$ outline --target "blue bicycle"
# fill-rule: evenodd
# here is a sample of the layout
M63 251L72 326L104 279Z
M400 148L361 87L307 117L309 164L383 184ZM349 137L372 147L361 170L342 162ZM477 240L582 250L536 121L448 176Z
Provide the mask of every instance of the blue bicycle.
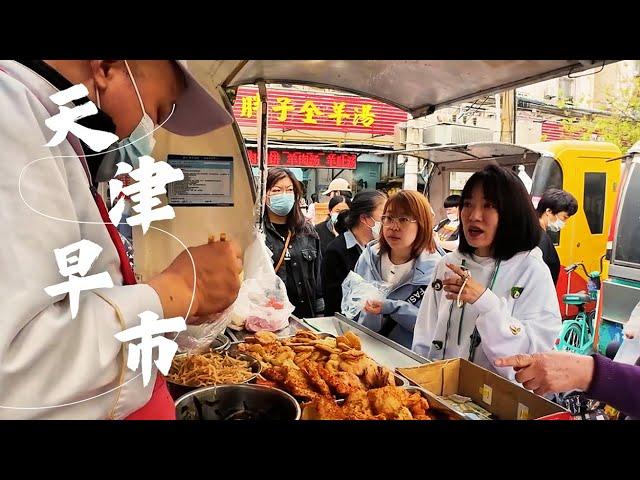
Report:
M556 350L573 352L578 354L587 355L592 353L595 334L595 318L597 307L594 311L587 313L585 307L586 303L597 302L601 285L601 281L600 277L602 269L602 263L604 256L600 258L600 271L596 271L589 273L582 262L572 264L564 269L569 274L581 267L585 274L588 281L588 293L575 293L563 295L563 304L577 306L579 311L574 319L564 321L560 335L556 342Z

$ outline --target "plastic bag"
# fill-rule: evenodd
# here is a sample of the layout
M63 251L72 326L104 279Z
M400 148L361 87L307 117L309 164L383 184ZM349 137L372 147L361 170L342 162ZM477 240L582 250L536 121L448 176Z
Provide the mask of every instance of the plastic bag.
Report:
M176 337L179 352L201 353L207 350L216 337L224 332L227 327L239 330L245 328L251 331L275 331L288 327L289 319L295 308L288 300L285 283L276 275L272 261L272 253L266 246L264 234L255 228L253 240L245 251L243 260L244 278L237 298L231 306L222 312L204 317L192 319L200 325L188 325L187 329Z
M385 282L367 281L357 273L350 271L342 285L343 296L341 306L342 313L348 318L352 319L359 314L368 300L376 300L381 301L385 299L392 289L392 285Z
M276 274L273 266L272 253L266 246L264 234L255 228L253 240L245 252L244 259L244 265L245 279L242 284L236 302L232 305L230 314L231 318L230 328L240 329L244 328L252 332L263 331L276 331L285 328L289 325L289 319L295 308L290 302L288 298L285 284Z
M189 317L190 322L199 323L196 325L192 324L188 325L186 330L180 333L175 340L178 346L178 352L182 353L186 352L193 353L202 353L208 350L210 345L218 335L222 334L232 321L231 312L234 304L221 312L203 317Z

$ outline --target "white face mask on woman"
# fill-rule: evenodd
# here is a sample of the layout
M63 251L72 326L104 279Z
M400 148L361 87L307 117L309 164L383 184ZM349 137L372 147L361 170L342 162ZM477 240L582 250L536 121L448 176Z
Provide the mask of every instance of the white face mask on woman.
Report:
M369 227L371 229L374 239L377 240L380 238L382 223L374 220L374 225Z

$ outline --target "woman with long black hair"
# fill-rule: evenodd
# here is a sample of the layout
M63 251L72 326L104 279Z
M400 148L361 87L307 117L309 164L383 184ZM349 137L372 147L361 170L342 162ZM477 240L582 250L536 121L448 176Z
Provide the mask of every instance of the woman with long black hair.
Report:
M330 199L328 206L329 214L327 220L316 225L316 229L320 238L322 254L325 256L327 247L339 234L335 228L339 214L344 211L349 209L351 204L351 199L341 195L336 195Z
M321 267L322 257L319 237L313 225L305 219L299 201L302 195L302 186L289 169L276 167L268 170L266 190L267 194L266 207L264 215L266 244L273 254L274 267L277 274L285 283L289 300L295 307L294 315L301 317L313 317L322 314L324 310L321 281Z
M530 354L551 350L561 328L561 318L554 283L538 246L541 230L531 200L522 182L515 174L496 165L491 165L473 174L464 186L460 206L460 243L457 251L447 254L436 267L434 278L421 305L414 331L413 350L431 359L442 359L462 357L513 380L515 376L514 369L496 366L494 362L499 358L520 354Z
M379 238L382 226L381 219L387 198L385 193L378 191L364 191L356 194L351 203L351 208L339 214L337 218L336 230L341 234L328 245L323 263L323 275L325 306L325 314L330 315L341 311L342 293L342 284L349 272L353 270L362 252L369 242Z

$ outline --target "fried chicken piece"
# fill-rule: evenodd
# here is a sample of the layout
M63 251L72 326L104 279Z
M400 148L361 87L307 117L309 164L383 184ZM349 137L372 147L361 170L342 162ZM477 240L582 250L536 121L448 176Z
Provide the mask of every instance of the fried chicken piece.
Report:
M374 364L368 364L362 378L363 382L367 388L371 389L380 388L387 386L395 386L396 384L394 375L388 368L381 366L377 366Z
M434 417L433 417L429 415L414 415L414 420L420 420L425 421L434 420Z
M316 390L319 391L322 396L330 397L333 398L329 387L327 383L320 375L319 371L319 367L317 363L310 361L306 361L301 367L302 370L306 375L309 381Z
M308 351L302 351L304 352L299 352L295 354L293 361L298 367L311 358L312 352Z
M259 360L263 360L266 354L266 352L263 346L259 344L242 343L238 345L238 350L249 354L254 356Z
M318 367L318 371L321 377L338 396L346 396L352 393L363 389L362 383L360 381L356 376L347 372L332 372L320 364Z
M342 406L343 411L347 419L352 420L384 420L386 419L384 415L375 415L371 409L368 397L366 391L360 390L349 395Z
M367 395L373 412L377 414L382 414L387 418L395 418L404 406L408 396L407 391L401 388L389 386L380 388L367 391Z
M278 384L283 385L285 381L286 377L285 376L284 367L270 367L262 370L262 375L268 379Z
M257 342L264 345L273 344L278 342L278 337L272 332L264 331L260 331L255 333L254 337Z
M356 359L350 358L344 359L341 354L341 360L339 366L340 370L351 373L357 376L361 376L365 371L368 365L373 364L372 360L364 356L362 356Z
M304 399L312 400L318 397L318 393L314 391L303 372L299 369L290 367L282 367L285 375L284 386L293 396Z
M312 331L300 330L301 331L297 331L293 338L302 339L307 339L314 340L318 339L318 335Z
M401 407L400 410L393 414L386 414L385 416L387 420L413 420L414 418L410 411L407 407Z
M284 347L278 351L278 353L269 361L275 366L280 366L284 365L287 360L293 360L295 357L295 353L290 347Z
M340 361L340 357L336 354L331 354L328 359L324 365L327 370L333 373L339 371Z
M274 388L278 388L279 384L276 382L262 378L263 377L258 376L256 379L256 384L270 387Z
M430 409L428 401L420 393L416 392L410 395L409 395L405 404L409 409L414 417L423 416L428 416L426 411Z
M303 418L313 420L343 420L347 419L341 407L332 399L325 397L320 397L313 401L303 406Z
M349 331L344 336L349 344L355 349L357 350L361 350L362 348L361 343L359 337L355 334L353 332Z

